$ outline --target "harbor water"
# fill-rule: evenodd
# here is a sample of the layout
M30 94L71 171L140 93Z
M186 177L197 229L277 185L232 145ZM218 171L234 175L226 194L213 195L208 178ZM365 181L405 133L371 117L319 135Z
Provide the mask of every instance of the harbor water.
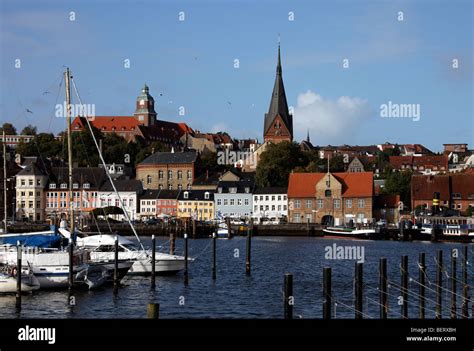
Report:
M322 290L322 279L323 267L332 267L333 317L338 318L354 318L354 268L356 259L329 259L327 252L335 247L348 246L356 248L364 254L364 293L363 308L364 318L379 318L379 257L387 257L389 307L388 318L401 318L401 307L399 302L401 279L401 255L409 255L409 292L408 296L409 318L418 318L418 254L423 251L426 255L426 318L435 318L436 265L436 250L444 250L444 262L442 298L443 318L449 318L451 301L450 283L451 271L451 251L458 248L457 271L457 312L460 317L462 299L462 244L448 243L373 241L302 237L252 237L251 276L245 275L246 237L235 237L231 240L217 239L217 280L212 280L212 239L189 240L189 255L196 259L189 264L189 284L184 286L182 273L172 276L157 276L155 290L150 290L150 277L125 277L122 288L114 295L112 287L104 287L94 291L76 290L69 296L68 291L37 291L30 295L23 295L21 312L15 310L15 295L0 296L0 318L146 318L147 303L160 303L160 318L283 318L283 282L285 273L293 273L294 318L321 318L323 301ZM470 244L468 248L468 285L474 286L473 257L474 245ZM176 240L176 254L183 254L183 240ZM158 238L157 242L165 251L168 247L164 238ZM150 246L150 238L142 238L146 247Z

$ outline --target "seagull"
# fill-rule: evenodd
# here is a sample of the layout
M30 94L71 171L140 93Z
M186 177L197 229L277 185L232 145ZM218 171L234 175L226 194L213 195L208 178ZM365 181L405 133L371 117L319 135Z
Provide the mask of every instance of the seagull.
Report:
M43 95L50 94L50 92L48 91L46 91L42 93Z
M33 113L33 112L27 108L26 111L26 112L34 114Z
M199 58L195 57L194 56L194 60L197 60Z

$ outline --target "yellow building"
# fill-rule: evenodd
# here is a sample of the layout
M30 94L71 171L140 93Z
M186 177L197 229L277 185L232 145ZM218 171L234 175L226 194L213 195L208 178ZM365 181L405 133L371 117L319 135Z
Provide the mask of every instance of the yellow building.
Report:
M34 163L31 163L18 173L16 177L16 215L18 219L33 221L43 221L45 218L45 198L44 189L48 180L48 177L40 167Z
M205 190L186 190L180 192L178 199L178 209L177 216L180 218L191 218L197 220L204 221L213 220L215 216L214 203L214 192Z

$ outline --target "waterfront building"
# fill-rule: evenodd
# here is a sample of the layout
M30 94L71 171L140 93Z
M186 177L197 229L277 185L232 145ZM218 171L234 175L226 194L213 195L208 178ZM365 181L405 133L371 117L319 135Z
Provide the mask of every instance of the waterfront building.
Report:
M16 217L21 220L36 221L43 221L45 218L45 198L44 189L48 181L48 176L46 170L37 163L34 162L29 164L16 175Z
M374 198L374 204L373 215L376 221L385 220L387 224L398 224L400 217L400 210L403 210L403 205L409 205L407 204L400 204L400 195L376 195Z
M136 220L139 216L139 195L141 195L143 191L142 183L140 181L136 180L118 179L120 180L114 180L114 185L117 192L115 192L109 180L104 182L97 194L99 201L97 207L101 207L101 208L113 206L120 208L128 213L128 217L132 220ZM125 215L115 215L115 219L120 220L125 220Z
M287 219L288 212L287 189L286 187L267 187L263 188L257 188L253 194L253 211L252 218L256 219L259 222L264 219L271 219L279 221Z
M140 196L140 219L146 219L155 218L161 215L164 215L173 217L177 216L178 203L178 199L180 192L179 190L147 190Z
M215 202L215 211L224 217L239 218L248 218L253 215L252 198L252 194L254 190L255 184L253 177L254 173L242 173L235 171L227 171L221 178L217 186L217 190L214 196Z
M178 200L178 210L177 214L178 218L189 218L201 221L209 221L215 219L214 202L214 192L206 190L184 190L179 193Z
M341 225L351 222L367 224L371 222L373 218L372 210L374 190L373 189L373 172L337 173L328 173L294 173L290 174L288 190L288 216L289 222L296 223L317 223Z
M136 166L136 177L142 182L144 189L182 190L191 189L195 174L195 165L197 158L197 153L193 151L185 152L157 152L148 157Z
M422 156L389 156L389 162L390 166L395 170L410 170L415 173L426 174L426 175L433 174L437 174L444 173L448 171L448 157L444 155L424 155Z

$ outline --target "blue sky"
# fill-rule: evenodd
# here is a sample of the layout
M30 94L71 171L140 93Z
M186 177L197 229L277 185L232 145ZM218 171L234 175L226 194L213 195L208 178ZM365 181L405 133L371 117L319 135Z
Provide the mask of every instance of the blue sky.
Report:
M473 2L468 0L419 1L243 1L128 1L42 1L2 0L0 24L1 75L0 110L1 120L11 122L19 129L30 123L38 126L39 130L57 133L65 127L65 120L54 117L55 105L65 100L58 84L65 65L70 67L85 103L95 104L96 115L133 115L136 96L146 81L155 100L159 119L185 122L202 131L226 130L236 138L255 137L262 140L264 114L268 109L275 73L278 33L281 37L283 73L288 102L294 109L295 140L304 139L309 128L312 144L376 144L388 141L402 143L421 143L436 151L441 150L443 143L464 142L474 145L473 24ZM421 115L418 123L409 118L380 118L380 105L390 102L402 104L419 104ZM453 58L459 61L458 69L451 68ZM124 68L124 59L130 59L131 68ZM179 116L179 106L185 107L185 116ZM70 11L75 11L75 21L69 21ZM179 11L184 11L185 21L179 21ZM21 68L15 68L15 59L21 59ZM349 59L349 68L343 68L343 59ZM403 21L398 21L398 11L403 11ZM234 68L234 59L239 59L240 68ZM289 20L289 12L294 13L294 21Z

